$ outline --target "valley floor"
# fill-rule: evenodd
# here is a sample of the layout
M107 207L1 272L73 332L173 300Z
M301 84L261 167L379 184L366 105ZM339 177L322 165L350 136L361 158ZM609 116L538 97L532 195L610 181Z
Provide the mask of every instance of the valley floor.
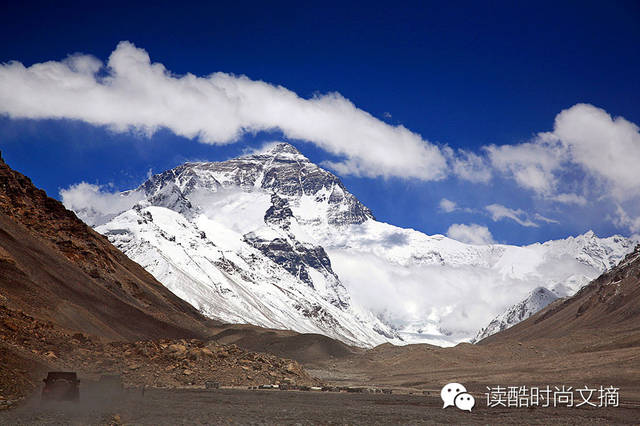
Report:
M502 408L487 408L481 399L471 414L452 407L443 410L439 395L322 393L318 392L224 389L218 390L186 389L147 389L143 396L140 390L128 390L126 395L110 401L102 397L91 398L84 396L79 404L63 403L53 406L42 406L37 395L18 408L0 413L0 423L5 424L199 424L440 424L497 424L501 423L528 424L632 424L640 417L640 406L623 406L616 408L544 408L532 409Z

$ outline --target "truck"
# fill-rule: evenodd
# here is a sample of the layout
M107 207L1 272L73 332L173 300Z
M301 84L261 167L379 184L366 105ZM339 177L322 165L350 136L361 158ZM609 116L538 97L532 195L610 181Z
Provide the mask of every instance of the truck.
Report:
M79 381L75 372L48 372L47 378L43 379L44 385L41 396L43 401L79 401Z

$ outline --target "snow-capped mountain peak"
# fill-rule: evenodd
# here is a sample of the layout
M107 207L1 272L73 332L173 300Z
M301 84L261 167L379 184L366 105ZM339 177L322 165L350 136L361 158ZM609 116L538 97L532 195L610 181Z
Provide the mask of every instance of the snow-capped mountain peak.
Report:
M187 203L191 195L203 190L209 193L227 190L240 190L244 192L263 191L276 194L289 200L293 209L297 210L298 220L310 222L325 222L333 225L356 224L374 218L370 210L346 189L338 177L311 162L294 147L286 143L279 143L266 150L221 162L205 162L187 163L152 177L130 194L141 193L148 199L155 199L154 204L163 205L174 210L182 212L194 208Z
M296 147L288 143L284 142L278 142L271 145L268 145L261 150L247 156L250 157L260 156L273 157L282 157L290 159L297 161L305 161L309 162L309 159L302 154Z
M430 235L376 221L371 211L348 191L338 177L310 161L290 144L280 143L244 156L220 162L190 162L151 177L138 188L121 193L122 200L131 200L129 208L115 214L84 217L126 254L139 263L173 291L211 317L233 322L247 322L263 326L326 334L352 344L368 346L384 342L424 342L447 345L470 340L477 332L477 324L487 322L541 286L561 297L568 296L624 257L634 244L622 237L597 238L591 231L581 236L520 247L496 244L486 246L465 244L440 235Z

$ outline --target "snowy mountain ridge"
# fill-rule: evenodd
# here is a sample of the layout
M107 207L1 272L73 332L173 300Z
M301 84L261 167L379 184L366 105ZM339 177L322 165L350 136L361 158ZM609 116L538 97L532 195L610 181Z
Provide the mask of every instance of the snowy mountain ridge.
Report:
M281 142L260 152L221 162L187 163L151 177L138 188L121 193L125 211L109 216L97 214L89 208L75 211L174 292L211 317L231 322L246 322L267 327L322 333L362 347L389 341L396 343L426 342L445 346L470 339L478 333L478 324L485 324L541 285L562 297L569 295L624 257L634 244L624 237L597 238L593 233L522 247L496 244L484 246L464 244L441 235L429 235L376 221L371 211L346 189L339 178L309 161L292 146Z
M524 300L506 310L494 319L484 328L480 330L472 342L477 342L491 335L506 329L528 318L558 299L557 295L551 291L543 287L538 287L531 292Z
M222 229L202 216L191 222L180 214L167 208L139 205L123 213L108 223L97 228L131 258L140 264L178 296L189 302L207 316L231 323L250 323L269 328L292 329L302 332L324 334L355 345L372 345L385 341L374 329L378 328L392 337L392 332L369 314L357 312L349 306L349 300L344 289L335 287L336 283L328 280L320 273L312 274L315 285L322 290L314 289L287 272L284 268L262 255L260 251L240 242L233 234ZM217 235L215 244L208 235Z

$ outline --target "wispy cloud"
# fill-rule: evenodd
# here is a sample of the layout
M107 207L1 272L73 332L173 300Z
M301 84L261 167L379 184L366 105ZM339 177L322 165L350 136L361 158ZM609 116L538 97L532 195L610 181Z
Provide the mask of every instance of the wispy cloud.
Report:
M493 204L485 207L485 208L491 215L493 221L498 221L504 219L508 219L512 220L521 225L525 227L538 227L539 225L528 218L527 213L520 209L512 209L499 204Z
M563 193L552 196L552 200L556 201L563 204L573 204L583 206L587 204L587 199L583 196L577 194L571 193Z
M450 168L454 175L461 179L474 183L488 183L492 177L492 172L491 165L484 157L473 152L461 149L455 150L449 147L444 147L444 153L450 164Z
M483 210L462 206L444 197L439 203L439 210L446 213L461 212L471 213L481 215L489 215L494 222L504 219L510 219L523 226L528 227L539 227L541 222L549 224L556 224L560 223L559 221L542 215L541 213L530 214L521 209L514 209L498 204L493 204L485 206ZM452 238L465 242L469 242L475 244L482 244L479 242L470 242L476 239L469 233L473 232L477 235L481 235L482 238L475 240L479 241L483 238L489 242L493 242L493 238L487 228L475 224L467 225L453 224L449 229L447 233ZM452 232L458 237L452 237Z
M478 213L477 210L470 207L462 206L455 202L444 197L439 203L439 210L446 213L450 213L458 211L468 213Z
M551 218L546 217L538 213L537 212L534 216L534 219L538 221L544 222L550 224L556 224L560 223L559 221Z
M626 227L632 231L630 232L639 233L640 231L640 216L632 216L626 212L626 211L620 204L616 205L615 214L613 218L614 222L621 227Z

